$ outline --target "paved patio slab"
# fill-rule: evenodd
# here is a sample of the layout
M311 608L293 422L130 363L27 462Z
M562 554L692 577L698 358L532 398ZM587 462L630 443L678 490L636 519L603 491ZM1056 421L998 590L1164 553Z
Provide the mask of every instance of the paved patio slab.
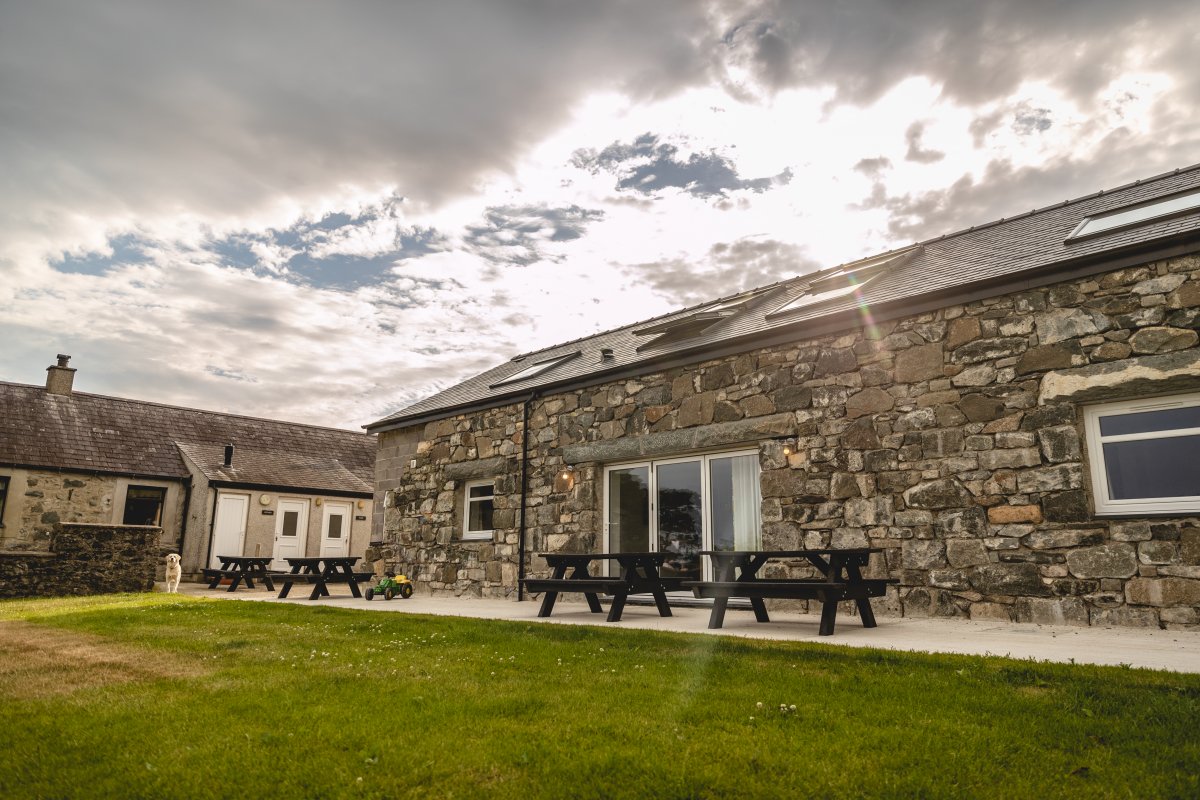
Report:
M818 636L819 615L772 611L770 623L758 624L749 610L729 610L722 630L709 631L707 608L673 607L673 617L661 618L653 606L628 605L620 622L606 623L603 615L589 613L586 604L561 596L552 618L537 618L539 602L496 599L475 599L416 595L409 599L367 601L349 596L344 587L334 586L334 596L315 601L293 598L279 600L273 592L240 589L232 594L222 590L208 590L204 584L182 584L180 590L187 595L220 599L323 605L389 613L425 614L555 624L596 625L786 641L800 641L848 647L870 647L897 651L993 655L1042 661L1134 667L1200 674L1200 632L1151 630L1114 627L1069 627L943 619L878 617L878 628L864 630L856 616L839 615L835 636Z

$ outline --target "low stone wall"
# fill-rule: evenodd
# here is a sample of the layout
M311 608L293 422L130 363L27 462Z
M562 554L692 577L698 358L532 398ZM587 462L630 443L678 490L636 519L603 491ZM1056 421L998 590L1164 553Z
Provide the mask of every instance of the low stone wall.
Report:
M148 591L153 587L159 560L159 540L162 532L159 527L85 524L68 524L57 525L51 536L51 549L47 552L0 552L0 598L101 594L105 593Z

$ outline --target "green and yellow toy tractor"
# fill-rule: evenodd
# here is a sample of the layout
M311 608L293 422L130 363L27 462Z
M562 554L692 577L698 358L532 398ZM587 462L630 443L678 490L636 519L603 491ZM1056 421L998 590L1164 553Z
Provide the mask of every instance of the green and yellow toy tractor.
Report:
M366 589L365 597L369 601L378 595L382 595L385 600L389 600L398 595L405 600L411 597L414 591L412 582L405 575L398 575L393 572L387 572L384 577L380 579L376 586Z

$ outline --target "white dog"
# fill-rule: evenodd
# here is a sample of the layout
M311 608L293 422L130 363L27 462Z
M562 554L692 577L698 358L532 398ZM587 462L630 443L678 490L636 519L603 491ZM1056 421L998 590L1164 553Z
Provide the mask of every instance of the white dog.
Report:
M180 555L172 553L166 556L167 564L165 573L167 589L167 593L176 593L181 578Z

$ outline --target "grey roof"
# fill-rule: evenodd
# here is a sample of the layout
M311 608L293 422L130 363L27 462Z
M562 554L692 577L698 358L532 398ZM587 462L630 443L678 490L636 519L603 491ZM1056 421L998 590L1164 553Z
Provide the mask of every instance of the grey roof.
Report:
M376 437L358 432L235 415L77 392L67 396L48 393L44 387L0 382L0 464L29 466L57 470L81 470L179 479L189 476L177 442L192 448L193 458L206 474L223 459L224 444L232 442L236 447L235 461L246 479L222 476L213 479L302 488L324 488L369 493L373 480ZM219 450L216 461L210 456Z
M208 480L233 484L300 488L321 492L350 492L367 495L373 494L372 476L367 469L360 469L358 474L352 471L337 458L327 454L299 453L236 447L231 466L224 466L224 446L219 444L178 442L177 446Z
M890 251L897 257L861 290L861 300L875 317L894 316L922 299L986 287L1012 285L1028 277L1056 272L1090 261L1110 261L1126 254L1200 238L1200 209L1069 241L1068 237L1084 218L1200 187L1200 164L1116 188ZM499 405L526 397L532 390L602 381L606 375L636 371L650 372L669 357L696 356L745 341L748 350L754 341L780 332L802 337L826 322L843 322L843 328L861 323L858 297L846 296L779 315L774 312L806 291L812 282L850 264L840 266L780 282L733 314L724 315L694 335L662 336L661 344L647 345L648 336L637 331L691 317L727 297L527 354L513 359L366 426L370 430L386 429L444 416L463 408ZM579 351L581 355L521 382L503 382L532 363ZM612 359L601 359L602 348L614 351ZM889 254L878 254L855 264L871 262Z

